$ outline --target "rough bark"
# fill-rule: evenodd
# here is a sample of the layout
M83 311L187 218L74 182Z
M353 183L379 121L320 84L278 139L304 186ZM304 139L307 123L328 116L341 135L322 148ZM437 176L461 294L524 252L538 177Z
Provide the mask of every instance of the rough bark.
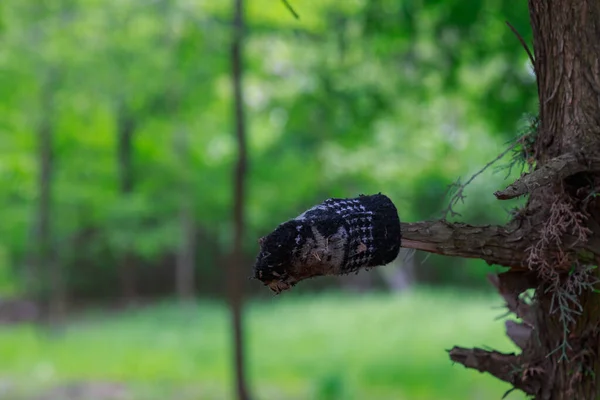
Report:
M522 217L518 217L505 226L484 225L480 226L458 223L450 223L444 220L432 221L424 221L401 224L402 234L402 247L448 256L483 259L490 264L495 264L517 269L526 267L527 261L527 251L530 246L540 240L544 221L540 219L526 219ZM600 257L600 238L592 236L585 242L580 241L577 235L567 232L562 237L562 245L585 258L592 254ZM557 251L559 247L551 243L547 251Z
M244 98L242 82L243 66L244 13L243 0L233 0L233 36L231 48L231 60L234 101L235 134L237 141L237 163L234 170L233 217L234 224L233 231L233 243L231 255L228 265L228 291L233 329L234 355L237 399L242 400L248 400L250 397L246 382L245 369L243 330L243 274L241 268L243 257L243 240L245 225L245 202L247 162L246 130L244 110Z

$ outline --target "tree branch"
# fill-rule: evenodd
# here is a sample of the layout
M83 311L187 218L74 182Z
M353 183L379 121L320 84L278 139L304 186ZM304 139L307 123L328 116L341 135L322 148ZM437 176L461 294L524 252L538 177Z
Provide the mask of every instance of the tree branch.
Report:
M515 35L520 42L527 54L529 58L533 68L535 69L535 61L534 57L532 53L521 34L517 31L515 27L507 21L505 21L506 24L511 30Z
M600 160L592 160L586 162L572 153L569 153L555 158L551 160L531 173L524 175L504 190L495 192L494 195L500 200L512 199L530 193L539 188L564 179L574 174L585 171L600 169Z
M402 234L401 247L413 249L446 256L483 259L489 264L495 264L508 267L517 272L528 270L526 263L528 255L528 248L539 239L539 227L524 223L520 226L509 224L505 226L483 225L477 226L460 223L452 223L442 220L424 221L409 223L401 223L401 230ZM581 257L586 257L586 253L580 251L590 252L596 256L600 256L600 237L590 237L586 242L582 242L576 235L564 233L562 237L562 246L570 251L575 252ZM554 245L549 245L546 250L551 253L560 250ZM527 284L531 284L532 277L528 275L523 282Z
M534 395L539 391L541 386L540 381L535 376L542 372L535 368L522 368L520 357L512 353L510 354L501 353L496 351L487 351L479 348L469 349L459 347L455 347L448 352L452 361L462 364L467 368L475 369L481 372L487 372L496 377L508 383L530 395Z
M405 248L410 248L447 256L452 256L468 258L480 258L491 264L514 267L521 267L526 257L525 250L528 244L519 230L510 231L505 227L486 225L488 226L474 226L462 223L449 223L442 220L437 221L426 221L401 224L402 237L401 246Z

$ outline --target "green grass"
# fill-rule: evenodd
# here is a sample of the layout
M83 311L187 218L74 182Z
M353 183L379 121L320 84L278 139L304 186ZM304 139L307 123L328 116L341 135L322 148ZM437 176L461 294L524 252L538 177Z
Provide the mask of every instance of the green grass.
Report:
M249 379L256 399L349 399L439 400L468 399L500 399L509 386L491 377L451 364L445 351L454 345L471 346L490 346L502 351L514 351L513 347L503 334L503 322L493 320L503 311L493 308L502 304L498 298L468 293L421 289L402 295L362 295L338 294L293 296L285 295L251 303L245 315ZM0 329L0 377L11 385L16 400L18 392L47 391L51 387L71 382L87 382L122 383L135 399L231 399L231 335L227 310L221 303L201 302L194 306L183 308L173 304L160 304L148 309L126 312L116 315L91 314L71 324L63 332L52 334L27 325ZM523 399L517 394L510 394L508 399Z

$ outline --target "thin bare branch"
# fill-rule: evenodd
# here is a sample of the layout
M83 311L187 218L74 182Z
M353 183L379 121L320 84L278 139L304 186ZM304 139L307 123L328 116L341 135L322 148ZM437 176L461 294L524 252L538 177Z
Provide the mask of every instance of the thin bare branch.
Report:
M530 60L535 71L535 60L533 55L531 51L520 33L514 27L508 21L504 21L507 25L515 35L527 53ZM536 74L537 76L537 72L536 70Z
M465 197L464 191L469 184L470 184L481 174L511 151L517 146L518 142L515 142L480 169L469 178L465 183L461 183L460 179L449 186L448 192L450 192L454 189L456 189L449 202L447 207L442 211L442 219L446 220L449 215L452 217L461 215L453 209L459 202L464 202Z

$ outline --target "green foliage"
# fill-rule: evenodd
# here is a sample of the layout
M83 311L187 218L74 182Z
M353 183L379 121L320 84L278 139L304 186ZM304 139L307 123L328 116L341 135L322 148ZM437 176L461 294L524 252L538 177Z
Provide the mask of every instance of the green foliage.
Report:
M36 131L42 118L50 118L54 131L55 170L53 182L52 230L59 261L67 267L74 283L83 280L81 263L94 263L114 272L116 258L131 250L149 269L172 257L179 247L178 214L183 197L192 199L195 222L213 241L197 240L197 255L226 250L231 237L232 167L235 156L228 47L230 43L230 3L169 0L116 2L75 0L39 3L29 0L4 0L0 13L0 141L4 155L0 161L0 249L4 249L5 261L15 272L22 269L31 251L39 189ZM513 136L517 118L531 107L535 94L533 79L526 66L527 56L503 21L507 19L529 40L526 4L511 4L498 0L400 2L387 0L346 2L295 0L293 6L303 17L292 19L287 8L270 0L247 2L248 29L244 76L250 149L247 250L249 256L256 251L256 238L323 198L381 191L391 196L398 205L402 221L437 216L444 204L442 193L459 176L467 176L501 152L508 136ZM490 193L502 185L502 175L485 175L468 189L467 220L500 220L504 214L501 204L493 206ZM119 112L134 120L133 193L124 197L119 191L117 136ZM184 157L174 149L175 133L184 130L188 138ZM43 105L42 88L50 83L52 111ZM218 270L214 263L199 263L198 269L212 275ZM115 282L97 280L95 284L109 289Z
M493 377L452 365L444 349L475 341L508 352L516 350L502 332L503 321L493 319L503 311L494 309L502 303L497 299L466 290L456 293L440 290L419 289L401 296L379 295L353 296L334 294L305 297L286 296L270 301L251 303L246 319L247 327L248 365L254 392L260 399L412 399L416 400L500 398L509 386ZM232 372L228 367L230 358L228 317L225 306L220 303L203 302L183 309L179 304L164 304L140 311L130 311L110 317L89 315L55 335L30 327L7 328L0 331L0 374L23 390L46 388L66 383L83 382L111 382L123 385L140 399L168 398L187 399L230 399ZM507 398L513 400L524 398L515 392Z

